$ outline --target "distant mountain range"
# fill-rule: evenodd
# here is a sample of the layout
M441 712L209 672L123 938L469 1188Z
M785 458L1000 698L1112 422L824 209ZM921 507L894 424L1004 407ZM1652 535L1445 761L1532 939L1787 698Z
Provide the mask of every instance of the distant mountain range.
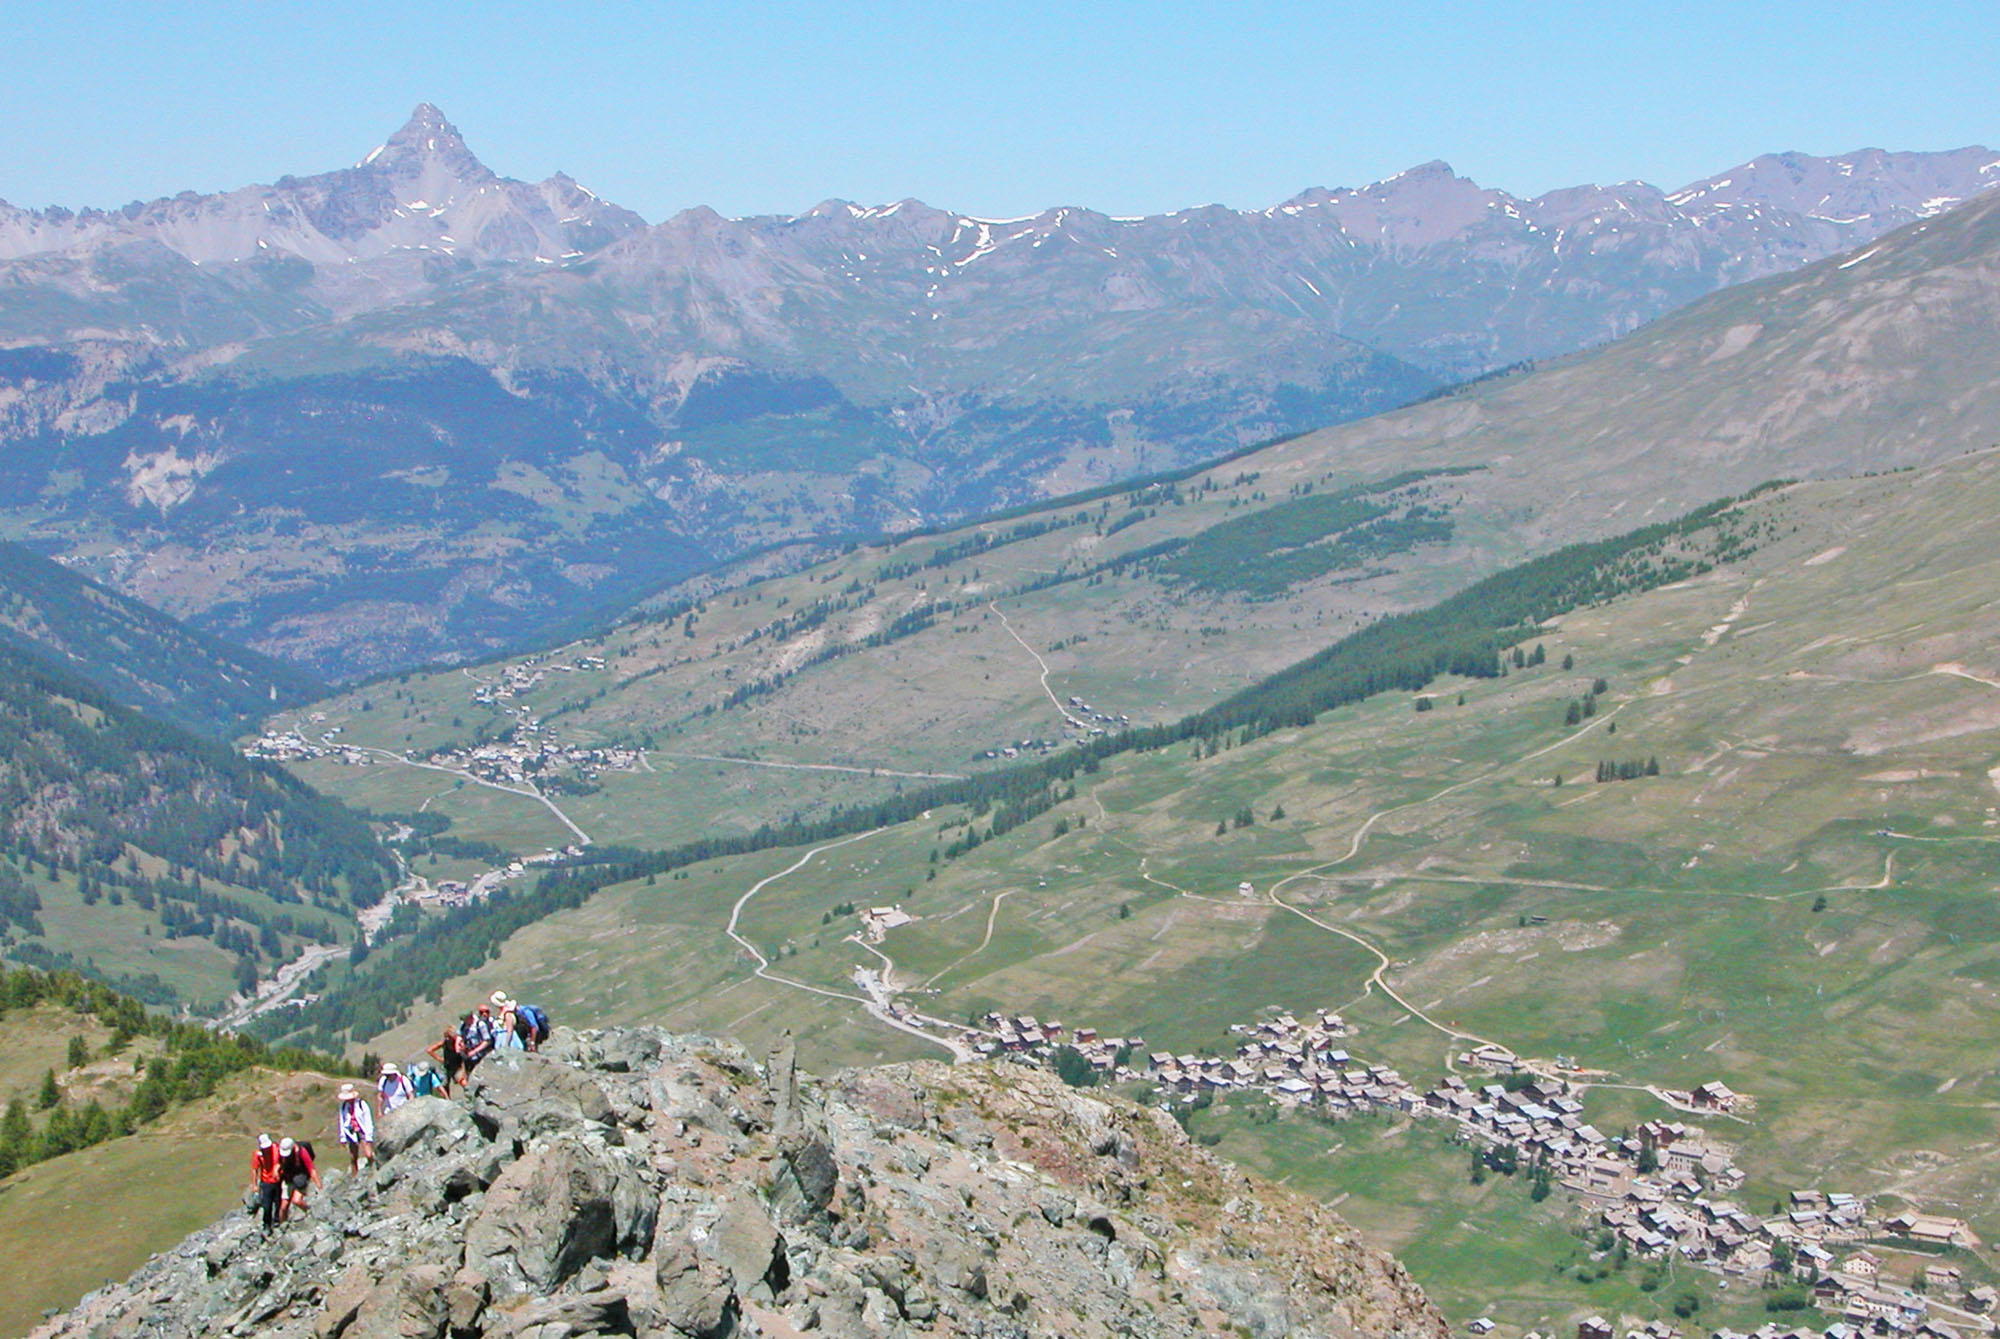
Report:
M1670 194L1643 184L1574 188L1523 201L1430 164L1361 190L1313 190L1266 210L1197 209L1131 220L1066 207L1015 220L980 220L907 201L873 208L832 201L797 216L730 220L700 208L652 226L561 176L533 185L496 176L426 104L386 144L350 169L209 196L187 195L112 211L0 210L0 455L0 527L180 615L331 676L483 651L770 541L910 527L1203 459L1252 442L1371 413L1479 373L1609 340L1715 289L1837 254L2000 184L2000 153L1770 155Z

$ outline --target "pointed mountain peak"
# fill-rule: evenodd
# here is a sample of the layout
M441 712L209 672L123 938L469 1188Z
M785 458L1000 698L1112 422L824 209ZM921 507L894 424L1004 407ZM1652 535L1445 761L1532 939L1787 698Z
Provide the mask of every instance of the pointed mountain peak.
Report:
M434 104L424 102L417 105L404 125L363 161L362 165L385 169L420 170L427 165L440 165L454 176L464 179L491 175L466 145L459 131Z
M389 138L386 148L409 151L434 153L453 149L465 152L465 145L459 132L435 105L425 102L417 105L404 125Z

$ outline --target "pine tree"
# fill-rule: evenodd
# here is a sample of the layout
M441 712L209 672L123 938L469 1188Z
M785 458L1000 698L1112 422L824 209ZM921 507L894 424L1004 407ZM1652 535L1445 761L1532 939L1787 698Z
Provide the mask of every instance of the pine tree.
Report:
M26 1107L18 1098L8 1102L4 1116L0 1118L0 1177L8 1176L32 1160L32 1129Z
M80 1034L70 1038L67 1057L69 1068L79 1068L89 1063L90 1054L88 1045Z
M37 1160L46 1160L66 1154L78 1147L75 1124L67 1106L57 1105L51 1110L42 1130L38 1143Z
M38 1098L38 1105L45 1110L56 1107L61 1099L61 1092L56 1079L55 1073L52 1068L45 1072Z

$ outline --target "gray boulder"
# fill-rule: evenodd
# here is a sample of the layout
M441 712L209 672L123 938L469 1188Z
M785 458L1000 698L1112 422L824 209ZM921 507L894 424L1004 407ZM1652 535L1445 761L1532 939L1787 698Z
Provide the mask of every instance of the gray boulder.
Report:
M384 1161L416 1149L435 1154L447 1153L478 1139L479 1131L472 1117L461 1104L444 1098L431 1096L413 1098L381 1119L377 1129L376 1150Z
M659 1251L656 1263L656 1281L660 1292L660 1317L675 1330L698 1339L718 1339L733 1332L739 1312L738 1300L723 1266L703 1256L683 1237L676 1237Z
M474 1119L491 1136L523 1142L542 1134L571 1130L583 1124L610 1125L615 1119L614 1108L601 1087L585 1072L551 1055L500 1050L479 1065L471 1087L471 1109Z
M633 1168L574 1137L561 1137L530 1151L505 1169L491 1187L466 1234L466 1265L490 1278L545 1292L558 1286L590 1261L632 1248L645 1249L652 1227L645 1185Z
M738 1293L746 1293L759 1282L766 1283L774 1293L783 1290L789 1274L784 1248L784 1239L766 1210L747 1189L738 1188L702 1244L702 1252L725 1269Z

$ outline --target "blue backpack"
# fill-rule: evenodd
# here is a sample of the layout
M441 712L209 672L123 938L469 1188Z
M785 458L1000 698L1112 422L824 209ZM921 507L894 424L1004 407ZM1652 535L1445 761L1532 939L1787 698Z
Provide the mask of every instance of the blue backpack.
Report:
M428 1067L417 1071L413 1084L415 1096L435 1096L439 1087L439 1080L436 1072Z
M523 1004L516 1004L517 1020L523 1030L522 1035L538 1045L549 1038L551 1026L548 1014L543 1010L535 1006Z

